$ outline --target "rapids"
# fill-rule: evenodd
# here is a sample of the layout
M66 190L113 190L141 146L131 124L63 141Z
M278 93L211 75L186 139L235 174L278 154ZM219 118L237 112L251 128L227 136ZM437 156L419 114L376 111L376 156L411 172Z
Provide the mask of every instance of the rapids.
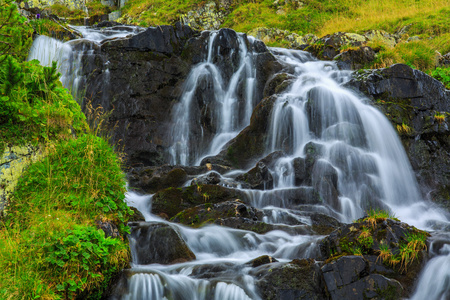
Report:
M311 223L304 211L314 211L326 214L346 223L361 217L369 207L387 208L403 221L423 229L432 230L431 226L437 222L449 223L448 215L421 198L412 169L396 132L385 116L371 105L368 100L343 87L351 77L351 72L339 70L333 62L319 61L306 52L276 48L270 48L272 53L286 70L290 70L295 79L287 90L278 95L269 122L269 140L265 150L266 155L281 149L286 154L277 160L269 171L274 179L274 187L268 190L242 190L251 200L251 205L265 211L265 223L289 225L287 219L296 218L306 224ZM317 242L324 236L288 233L279 230L261 234L214 225L194 229L166 221L151 213L152 195L138 195L129 191L126 199L129 205L137 208L144 216L146 222L165 223L176 229L197 258L193 261L171 265L150 264L146 266L138 263L133 247L140 241L131 235L129 239L133 260L131 269L125 271L128 279L126 292L116 294L112 299L204 299L241 300L262 299L255 284L256 277L247 262L262 255L270 255L282 263L297 258L315 258L318 251ZM203 157L219 154L224 145L250 124L251 114L257 102L255 98L255 72L253 53L249 50L242 34L238 34L239 52L239 64L233 74L226 76L215 62L218 51L215 41L218 32L211 32L205 48L203 61L192 68L186 80L183 93L171 116L173 121L169 164L198 165ZM82 58L94 50L84 47L80 52L79 39L65 43L43 36L36 38L28 59L39 59L42 65L50 65L53 60L57 61L63 84L70 89L75 97L80 97L80 88L85 78L81 77ZM437 250L432 249L433 257L423 271L412 299L449 299L450 251L447 244ZM198 121L191 118L195 97L202 81L213 86L214 92L209 102L216 130L211 140L193 139L192 131L200 131ZM311 186L297 186L295 176L295 159L304 159L311 146L320 155L312 171ZM123 38L141 30L135 27L133 32L118 30L100 32L82 27L75 27L93 47L110 38ZM312 189L318 192L321 200L320 204L302 205L288 200L287 194ZM325 183L323 179L331 174L337 179L337 192ZM231 180L248 170L240 170L221 175ZM208 276L208 269L221 269ZM237 100L240 92L244 101ZM439 272L439 278L432 277Z

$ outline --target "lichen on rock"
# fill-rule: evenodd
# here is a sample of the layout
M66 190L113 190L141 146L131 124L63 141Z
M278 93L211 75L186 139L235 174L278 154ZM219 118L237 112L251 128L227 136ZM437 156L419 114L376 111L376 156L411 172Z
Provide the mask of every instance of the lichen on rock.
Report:
M7 146L0 158L0 215L6 216L8 212L7 208L11 196L23 171L33 162L38 160L42 155L40 152L39 148L31 145L25 145L23 146Z

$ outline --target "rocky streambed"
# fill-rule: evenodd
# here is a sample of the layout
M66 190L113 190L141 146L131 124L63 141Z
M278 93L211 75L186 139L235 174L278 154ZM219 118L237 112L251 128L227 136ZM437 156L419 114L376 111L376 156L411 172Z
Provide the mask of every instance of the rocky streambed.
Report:
M129 239L133 258L131 270L125 270L111 290L111 299L384 299L414 296L418 275L428 260L448 259L448 213L436 205L448 206L449 129L447 119L434 117L449 112L450 94L438 81L405 65L395 65L385 69L357 72L340 70L335 63L319 61L307 52L266 47L261 41L230 30L197 32L186 26L177 25L143 29L120 27L104 29L101 38L93 38L95 29L79 28L86 38L70 42L70 51L77 54L76 81L84 92L83 107L100 106L109 112L108 121L113 142L121 145L125 151L130 193L127 201L138 209ZM367 218L369 210L386 210L391 216ZM417 241L408 257L401 255L413 239ZM430 288L425 271L418 290ZM394 216L407 223L432 232L432 236L397 220ZM448 295L448 288L441 284L436 295ZM445 272L436 282L444 283L449 271ZM106 33L110 30L123 32L113 36Z

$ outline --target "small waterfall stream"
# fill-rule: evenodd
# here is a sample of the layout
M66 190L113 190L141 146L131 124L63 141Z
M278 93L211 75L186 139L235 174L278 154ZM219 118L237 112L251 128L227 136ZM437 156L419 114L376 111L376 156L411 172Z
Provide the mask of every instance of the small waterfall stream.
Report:
M282 263L297 258L314 258L318 251L317 242L324 236L304 234L287 220L295 218L305 224L311 224L311 219L301 211L310 210L333 216L343 222L349 222L362 216L369 207L387 208L403 221L421 228L428 228L433 221L448 223L448 216L421 200L411 167L397 135L388 120L365 100L341 86L350 79L351 73L338 70L334 63L318 61L305 52L274 48L270 50L281 64L292 71L295 78L288 89L277 96L269 124L269 141L265 150L265 155L281 150L285 153L269 170L274 180L273 188L268 190L240 190L248 195L252 205L265 211L264 221L269 224L279 224L292 227L290 233L278 230L262 234L213 225L194 229L166 221L150 213L152 195L142 196L129 192L126 201L144 214L146 222L167 225L176 230L196 256L195 261L178 263L173 265L141 264L136 253L136 236L130 235L130 245L133 255L132 268L126 271L128 280L126 292L116 294L112 299L187 299L212 299L231 300L262 299L255 283L255 276L247 263L262 255L270 255ZM172 164L193 165L199 164L203 157L218 154L224 145L250 123L251 114L256 104L255 93L255 72L252 48L253 39L249 38L247 44L242 35L237 35L238 51L228 54L239 58L232 74L227 77L218 64L217 32L211 32L205 41L207 50L202 62L194 66L185 82L183 94L173 113L172 145L169 150ZM90 49L82 48L82 52L77 51L80 40L64 43L45 37L39 37L33 45L29 59L38 59L46 66L53 60L58 61L63 84L77 96L84 79L78 74L82 64L81 54L89 56ZM438 249L424 270L412 299L446 299L449 295L449 268L450 250L445 245ZM82 27L77 27L87 41L99 44L102 40L114 37L124 37L131 32L120 30L102 34ZM311 171L311 182L299 182L295 165L306 161L312 150L318 158ZM194 110L205 109L212 120L212 136L206 136L199 121L192 118ZM291 201L289 195L317 191L320 202L303 205ZM196 96L201 89L208 90L208 102L200 109ZM245 171L235 171L221 176L232 180ZM439 280L430 279L439 272ZM215 271L207 276L208 270Z
M238 64L229 79L227 81L224 73L215 61L218 56L219 47L217 45L217 39L224 38L215 32L211 32L206 43L207 56L204 61L193 67L185 83L184 91L179 103L174 109L173 118L172 145L169 150L171 155L170 163L174 165L178 164L185 165L198 165L203 157L216 155L224 145L238 134L249 122L255 103L254 95L256 75L253 63L253 53L248 48L242 35L236 35L239 47L237 53L233 50L223 60L232 60L234 56L238 55ZM211 110L210 115L215 131L211 141L205 138L200 120L193 118L193 110L204 110ZM213 88L206 103L202 103L202 108L192 100L197 96L198 89L203 88L199 85L204 85L206 89ZM243 100L239 99L238 90L244 85Z

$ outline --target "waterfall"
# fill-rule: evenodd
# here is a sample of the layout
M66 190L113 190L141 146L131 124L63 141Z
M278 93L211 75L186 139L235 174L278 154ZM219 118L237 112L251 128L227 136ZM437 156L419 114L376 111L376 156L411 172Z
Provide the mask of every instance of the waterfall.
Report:
M219 32L211 32L205 42L207 53L204 61L193 67L186 80L183 93L179 102L173 113L173 129L171 134L172 144L169 150L171 157L170 164L193 165L198 165L204 157L217 154L225 144L237 135L249 122L255 103L254 94L256 77L252 51L248 47L242 34L236 36L239 48L230 50L226 57L221 57L217 44L218 40L225 37ZM233 56L237 56L237 65L234 69L232 75L227 79L223 69L218 65L222 60L233 61ZM206 137L204 133L205 127L198 117L207 114L211 120L212 138ZM207 98L200 105L195 100L199 92L207 94ZM238 95L239 89L244 86L243 99ZM253 40L249 38L250 46Z
M263 234L215 225L210 225L195 229L167 221L151 213L153 195L140 196L131 192L127 194L128 204L137 208L145 218L145 226L164 225L176 232L194 254L197 259L168 265L139 263L137 249L148 247L150 252L155 245L142 244L139 223L132 224L132 234L129 239L133 259L131 269L126 271L126 282L119 287L111 299L187 299L217 299L232 300L264 299L258 288L259 275L251 270L250 261L266 254L284 264L298 258L317 258L319 250L318 243L324 236L311 234L303 229L313 222L306 212L314 211L347 222L360 218L368 208L381 208L389 210L403 221L421 228L428 228L433 220L449 224L446 215L422 201L412 169L398 137L389 121L365 99L342 86L351 78L351 72L338 70L333 62L318 61L306 52L273 48L269 49L277 60L294 78L287 89L277 95L271 115L267 120L268 138L264 151L264 156L280 150L284 153L267 168L273 179L273 188L262 190L238 189L250 199L251 205L264 211L264 222L278 228ZM172 111L172 125L169 150L171 164L198 165L204 157L218 154L224 146L250 124L250 117L260 99L256 99L256 74L253 39L229 31L203 32L202 60L194 65L185 81L182 95ZM79 98L85 80L82 76L83 63L95 47L101 46L101 41L115 37L124 38L130 32L118 30L100 32L89 28L77 27L85 39L64 43L45 37L39 37L33 45L29 59L39 59L44 66L57 59L63 83ZM434 256L423 271L412 299L447 299L449 295L449 250L447 237L446 244L433 252ZM221 174L221 178L231 181L248 170L236 170L227 174ZM222 43L229 38L236 44L224 51ZM109 81L110 75L106 60L102 78ZM306 169L310 175L309 180L302 177Z
M80 26L72 26L71 28L82 34L83 38L64 42L58 40L47 36L38 36L33 42L28 57L28 61L37 60L44 66L51 66L53 61L57 62L58 70L61 74L60 80L65 88L71 91L72 95L77 101L81 102L84 95L84 89L86 78L83 74L83 64L93 63L88 58L93 56L94 50L102 42L109 39L121 38L135 34L142 30L138 27L131 27L124 30L121 28L106 30L96 30L88 27ZM107 67L104 75L105 81L109 81L109 71Z

